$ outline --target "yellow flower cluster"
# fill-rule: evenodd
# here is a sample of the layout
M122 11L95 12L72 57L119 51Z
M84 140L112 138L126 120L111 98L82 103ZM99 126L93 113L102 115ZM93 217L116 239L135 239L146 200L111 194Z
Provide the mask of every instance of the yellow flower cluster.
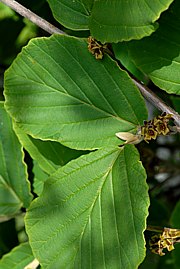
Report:
M156 139L158 135L166 135L171 132L170 131L168 124L170 119L172 118L172 115L165 112L161 115L159 115L153 119L148 121L144 121L144 125L142 126L141 127L141 134L146 142L148 143L149 140L154 139L154 140Z

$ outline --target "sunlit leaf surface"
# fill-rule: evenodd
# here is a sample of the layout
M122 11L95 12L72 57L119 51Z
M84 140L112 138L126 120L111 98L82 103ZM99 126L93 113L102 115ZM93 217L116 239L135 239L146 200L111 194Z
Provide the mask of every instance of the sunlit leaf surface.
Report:
M143 235L149 202L147 186L145 180L146 177L145 172L139 160L139 156L136 149L132 146L128 146L124 148L108 148L91 153L69 163L65 166L61 168L46 181L43 193L40 197L33 202L26 216L26 227L30 240L31 246L36 257L45 268L124 268L129 269L136 268L143 259L145 254L145 244Z
M87 44L85 40L64 36L57 35L47 38L33 39L17 58L6 73L5 80L5 85L6 107L16 122L17 126L21 128L28 134L40 139L57 141L69 147L77 149L93 149L102 147L108 145L116 145L120 144L120 140L115 137L115 133L122 131L132 131L137 129L137 127L147 116L144 100L126 72L119 69L116 63L106 55L102 61L97 61L87 49Z
M23 243L16 247L7 254L2 257L0 261L0 269L21 269L28 265L29 263L33 261L34 258L30 247L28 243Z

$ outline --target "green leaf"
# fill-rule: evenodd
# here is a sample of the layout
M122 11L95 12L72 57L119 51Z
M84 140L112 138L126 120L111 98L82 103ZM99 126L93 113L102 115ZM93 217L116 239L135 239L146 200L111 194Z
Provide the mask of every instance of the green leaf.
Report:
M25 164L23 160L24 158L23 150L12 128L12 123L10 118L4 108L4 103L0 101L0 171L1 175L0 182L0 215L8 214L12 214L22 207L20 206L28 207L33 196L30 193L30 188L29 183L27 179L27 169Z
M125 40L138 39L149 35L156 30L158 25L156 22L162 12L166 10L173 1L174 0L164 0L162 1L152 0L147 4L146 0L142 0L139 2L131 0L127 1L121 0L82 0L66 1L68 0L48 0L54 16L56 20L66 27L75 30L86 30L90 29L91 33L94 37L102 42L116 42Z
M121 143L115 136L115 132L126 131L135 131L137 127L143 120L147 118L147 114L144 101L137 88L126 73L118 68L117 64L106 55L102 61L98 61L87 51L87 44L85 40L65 36L55 35L49 38L33 39L17 58L6 73L5 80L5 86L6 108L15 120L18 126L26 132L36 138L58 141L66 146L77 149L94 149L109 145L117 145Z
M29 243L23 243L16 247L12 250L8 254L4 255L0 261L0 269L21 269L25 267L27 265L34 260L34 259Z
M58 22L59 22L66 27L71 29L74 30L85 30L89 29L88 26L89 17L91 8L94 0L76 0L72 1L62 0L48 0L48 2L52 10L54 16Z
M180 1L176 0L171 6L167 12L163 14L159 21L159 29L149 37L147 37L139 41L133 41L125 43L120 43L114 46L115 52L116 57L121 60L122 51L126 51L128 46L128 52L132 60L135 64L142 72L146 73L155 84L162 89L167 91L169 93L180 94L180 78L179 74L180 70L180 35L176 33L178 33L180 26Z
M23 146L28 152L32 158L32 159L37 161L42 170L48 174L52 174L54 172L61 166L65 165L70 160L78 157L82 154L87 152L73 150L66 147L57 142L53 141L43 141L39 139L36 139L26 134L22 129L21 130L15 122L13 126L17 136L18 136L19 140Z
M110 42L127 41L133 39L141 39L142 37L151 35L155 31L157 27L157 23L154 22L159 18L161 13L169 7L173 0L165 0L161 1L153 0L147 3L148 2L144 0L138 1L131 0L127 1L121 0L99 0L95 1L91 12L90 23L90 27L91 33L94 37L102 42Z
M26 230L30 239L30 244L34 254L44 268L116 268L129 269L136 268L142 261L145 255L145 244L143 235L149 202L147 185L145 181L146 176L142 165L139 160L139 154L134 146L128 145L127 147L102 149L79 158L70 162L66 165L59 169L46 181L42 195L32 203L25 218Z
M33 171L34 177L33 188L33 192L37 194L39 197L41 193L42 193L44 185L44 182L47 180L48 176L40 167L36 161L33 161Z
M128 48L128 42L124 42L122 47L116 44L113 44L114 51L116 55L116 56L123 66L134 76L145 84L147 84L148 80L147 76L140 71L137 67L133 61Z
M2 176L0 174L0 215L12 215L19 210L22 205L21 201L20 200L16 194L11 186L9 185L8 184Z
M180 201L176 204L174 211L173 209L173 212L171 218L172 229L173 228L175 228L180 229ZM180 245L178 242L176 245L175 243L175 248L172 253L172 255L174 259L175 269L179 269L180 261Z

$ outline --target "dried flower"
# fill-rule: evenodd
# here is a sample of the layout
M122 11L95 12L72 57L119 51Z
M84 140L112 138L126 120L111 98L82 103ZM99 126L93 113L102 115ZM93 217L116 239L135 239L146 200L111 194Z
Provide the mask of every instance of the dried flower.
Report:
M170 130L167 124L166 124L162 122L158 122L158 120L155 126L156 126L156 129L159 135L163 134L161 135L167 135L170 131Z
M170 130L168 125L169 121L172 117L172 115L171 114L167 114L164 112L163 114L158 116L153 119L153 124L155 127L159 135L166 135L171 132L170 131Z
M149 124L149 122L148 122L146 123L145 124L145 125L141 127L141 134L144 138L144 139L148 144L148 140L154 139L154 141L157 137L158 133L154 127L153 125Z
M151 120L147 121L144 121L144 125L139 127L136 134L127 133L123 132L116 133L116 136L121 139L127 141L123 144L137 144L144 140L145 140L148 144L151 139L155 139L154 140L160 135L175 134L177 131L177 127L168 125L169 121L172 117L172 115L164 112Z
M103 58L104 54L104 50L107 49L107 44L103 44L100 42L99 42L92 37L90 36L88 39L88 50L94 55L97 60L98 58L98 60Z
M174 248L174 244L178 242L179 242L180 236L180 230L178 229L176 229L164 228L164 230L162 234L152 236L151 239L149 243L150 244L150 248L152 252L161 256L165 255L166 254L162 251L165 249L169 250L167 251L172 251Z
M172 120L172 114L168 114L165 112L161 113L163 114L157 116L157 120L160 120L165 123L165 122L168 123L171 118Z
M156 139L158 135L166 135L170 133L171 131L168 125L169 121L172 117L172 115L170 114L166 114L165 112L160 115L159 115L153 119L149 121L144 121L144 126L141 127L141 134L144 138L144 139L148 144L148 141L152 139Z

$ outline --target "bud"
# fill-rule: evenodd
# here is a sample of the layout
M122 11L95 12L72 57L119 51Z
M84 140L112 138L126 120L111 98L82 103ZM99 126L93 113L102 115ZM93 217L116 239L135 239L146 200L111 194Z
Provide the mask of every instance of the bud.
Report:
M140 143L143 139L144 138L140 135L135 135L131 133L127 132L118 132L120 133L116 133L116 135L119 139L124 140L125 140L124 144L136 144Z

